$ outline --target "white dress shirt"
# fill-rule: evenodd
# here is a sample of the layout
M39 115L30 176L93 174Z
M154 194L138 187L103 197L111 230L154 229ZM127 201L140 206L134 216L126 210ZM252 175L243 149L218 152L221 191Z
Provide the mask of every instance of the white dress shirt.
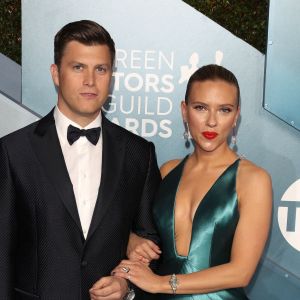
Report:
M101 178L102 156L102 133L100 133L100 137L98 143L95 145L89 142L85 136L81 136L77 141L70 145L67 139L67 131L69 124L81 129L88 129L101 126L101 112L98 117L84 128L69 119L55 106L54 112L54 116L56 128L62 151L70 179L72 183L79 215L84 236L86 238L88 233L94 210L98 194Z

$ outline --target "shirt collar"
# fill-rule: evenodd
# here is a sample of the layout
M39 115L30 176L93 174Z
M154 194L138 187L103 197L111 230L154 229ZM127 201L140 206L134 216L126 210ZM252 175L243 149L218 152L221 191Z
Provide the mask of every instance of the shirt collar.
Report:
M86 126L85 127L81 127L80 125L66 117L59 109L58 106L56 106L53 114L58 135L63 138L64 142L65 141L67 140L67 134L68 126L71 125L81 129L88 129L97 127L101 127L102 117L100 112L96 118L90 123Z

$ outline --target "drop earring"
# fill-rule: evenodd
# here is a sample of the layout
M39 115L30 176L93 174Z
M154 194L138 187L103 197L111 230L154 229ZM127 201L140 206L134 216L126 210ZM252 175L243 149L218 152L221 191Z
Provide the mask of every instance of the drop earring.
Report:
M232 129L231 142L232 149L235 151L237 150L237 138L236 131L236 127L235 125Z
M188 124L185 120L184 122L184 130L185 128L183 135L185 141L185 145L188 149L190 146L190 141L191 137Z
M234 147L235 146L237 142L236 131L235 127L233 127L232 132L231 143Z
M184 131L183 136L186 142L189 140L190 136L188 124L185 120L184 122L184 126L185 130Z

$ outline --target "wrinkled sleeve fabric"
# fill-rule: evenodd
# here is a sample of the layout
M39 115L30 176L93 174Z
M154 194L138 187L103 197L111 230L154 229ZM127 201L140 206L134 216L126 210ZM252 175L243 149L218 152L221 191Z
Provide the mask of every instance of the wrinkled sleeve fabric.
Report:
M153 221L152 208L153 202L159 185L161 180L161 177L157 163L155 148L153 143L149 142L148 163L148 167L141 198L139 208L134 222L133 231L140 236L151 240L158 244L159 244L159 238Z

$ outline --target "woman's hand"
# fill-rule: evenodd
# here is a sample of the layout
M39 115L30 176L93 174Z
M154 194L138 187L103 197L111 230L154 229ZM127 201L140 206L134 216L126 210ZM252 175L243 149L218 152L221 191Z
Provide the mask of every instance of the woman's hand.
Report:
M149 265L149 264L152 260L156 260L159 259L161 252L160 248L153 242L150 240L140 237L134 233L130 233L129 242L128 241L127 252L127 256L129 260L142 262L145 264Z
M124 278L131 281L135 285L147 292L154 293L159 292L161 283L162 282L161 277L153 273L151 269L145 264L141 262L137 261L123 260L112 272L113 276Z

